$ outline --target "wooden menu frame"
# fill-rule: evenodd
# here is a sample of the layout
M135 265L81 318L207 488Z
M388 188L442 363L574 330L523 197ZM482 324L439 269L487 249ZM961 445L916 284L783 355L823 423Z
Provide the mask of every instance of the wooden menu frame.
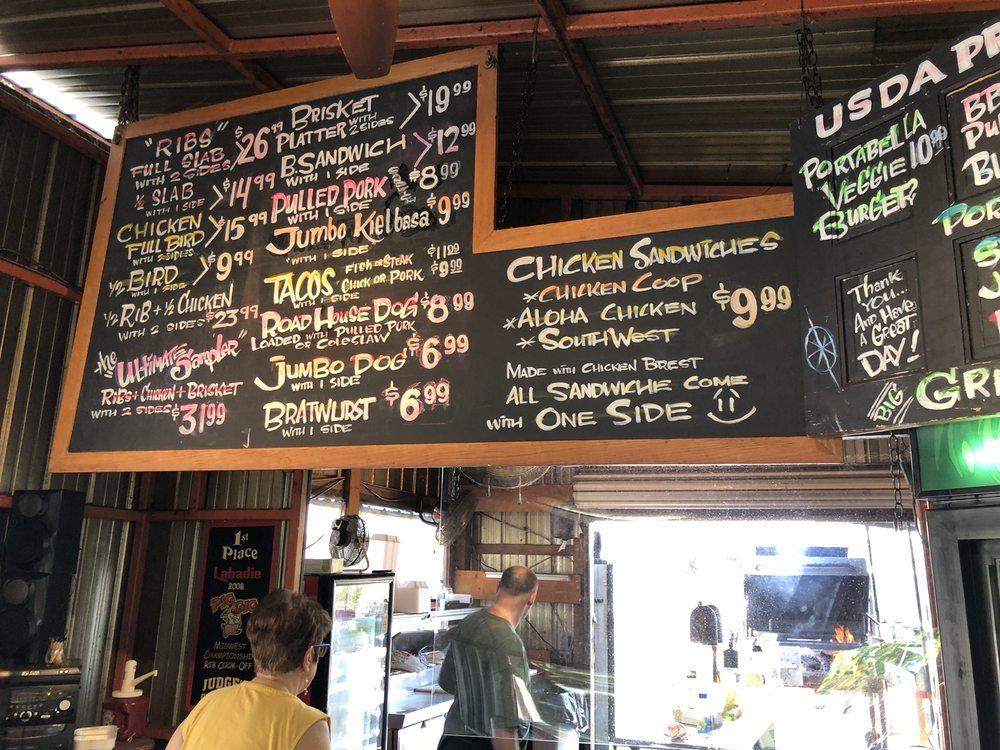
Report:
M818 439L810 437L578 440L478 443L452 443L290 448L259 448L202 450L71 452L69 448L95 316L125 147L129 139L372 87L374 83L346 76L143 121L128 126L110 154L79 317L58 414L48 469L56 472L169 471L304 469L328 466L373 467L516 465L645 464L745 464L840 463L843 453L839 439ZM390 74L374 82L376 87L470 67L477 67L477 133L474 190L473 253L495 252L576 241L792 216L792 196L784 194L510 229L495 229L497 114L496 47L481 47L395 65Z

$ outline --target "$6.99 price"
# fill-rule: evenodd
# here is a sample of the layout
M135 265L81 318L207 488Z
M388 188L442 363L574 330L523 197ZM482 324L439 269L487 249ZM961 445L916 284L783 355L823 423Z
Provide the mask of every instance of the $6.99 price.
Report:
M450 382L444 378L410 385L402 391L392 383L383 392L383 397L390 407L398 402L400 416L404 421L411 422L416 420L426 409L445 408L450 405Z

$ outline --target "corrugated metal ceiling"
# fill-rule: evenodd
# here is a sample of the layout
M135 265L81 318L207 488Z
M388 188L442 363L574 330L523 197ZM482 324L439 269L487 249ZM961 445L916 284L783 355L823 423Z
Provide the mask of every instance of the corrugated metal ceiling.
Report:
M647 184L789 184L788 127L803 111L798 57L793 27L706 31L589 39L584 42ZM519 182L622 183L622 179L574 77L554 42L538 45L539 64L535 93L525 124ZM198 39L157 0L118 2L55 0L5 0L0 25L0 51L21 53L158 43L194 42ZM974 13L948 16L914 16L816 25L816 44L826 97L831 100L961 32L982 18ZM144 66L139 111L148 117L255 94L252 85L222 61ZM325 0L198 0L197 5L233 39L333 32ZM535 17L533 0L401 0L401 27ZM122 69L107 67L47 71L47 75L103 113L116 115ZM504 45L500 103L501 168L505 164L513 135L530 44ZM263 67L285 85L295 85L348 72L341 55L260 60ZM570 13L678 5L672 1L564 0ZM398 62L444 50L399 50Z

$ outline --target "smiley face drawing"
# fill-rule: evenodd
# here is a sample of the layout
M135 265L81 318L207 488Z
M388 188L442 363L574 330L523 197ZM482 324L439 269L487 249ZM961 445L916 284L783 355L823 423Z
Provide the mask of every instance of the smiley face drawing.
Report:
M722 424L737 424L744 421L756 413L757 409L753 406L742 414L738 414L737 409L741 396L733 387L726 387L717 389L713 395L715 402L715 409L706 415L711 419Z

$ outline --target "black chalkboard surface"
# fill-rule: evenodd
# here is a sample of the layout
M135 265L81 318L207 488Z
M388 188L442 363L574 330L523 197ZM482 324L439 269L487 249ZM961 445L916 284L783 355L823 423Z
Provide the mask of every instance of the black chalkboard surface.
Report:
M922 337L923 329L918 297L916 263L910 258L849 276L841 281L841 290L846 338L846 365L849 382L862 382L883 377L890 377L922 368L924 356Z
M194 607L198 617L188 679L187 706L189 710L207 694L217 689L251 679L254 675L254 665L246 630L247 620L263 597L272 590L277 552L276 540L279 522L252 524L229 524L207 525L204 535L199 599Z
M792 129L796 232L800 273L807 418L811 434L863 432L992 413L1000 410L1000 302L1000 276L992 273L1000 258L1000 62L996 44L1000 23L996 18L844 98L802 118Z
M492 439L564 439L798 435L804 430L799 359L797 289L789 234L791 218L591 241L495 254L476 260L481 284L479 298L492 315L476 318L478 338L491 341L481 373L480 425Z
M557 225L529 250L474 252L492 228L495 68L484 50L450 54L372 88L330 83L322 97L286 92L236 103L230 117L188 115L165 130L143 122L112 161L110 197L99 224L95 261L84 299L52 460L55 470L134 468L137 455L155 469L314 466L332 459L326 449L357 450L338 459L355 465L444 460L394 450L440 444L453 462L484 463L484 444L522 463L530 441L549 441L556 452L563 441L603 441L739 437L793 438L769 456L789 460L788 446L825 461L829 448L804 436L801 360L797 355L799 302L787 195L664 211ZM742 442L745 452L728 458L753 461L763 447ZM659 459L659 445L646 445L646 456ZM579 459L571 450L553 460Z
M462 411L451 405L470 401L465 374L470 358L469 326L475 300L469 270L476 131L476 67L128 140L70 450L100 451L279 447L434 440L442 423L461 425Z

